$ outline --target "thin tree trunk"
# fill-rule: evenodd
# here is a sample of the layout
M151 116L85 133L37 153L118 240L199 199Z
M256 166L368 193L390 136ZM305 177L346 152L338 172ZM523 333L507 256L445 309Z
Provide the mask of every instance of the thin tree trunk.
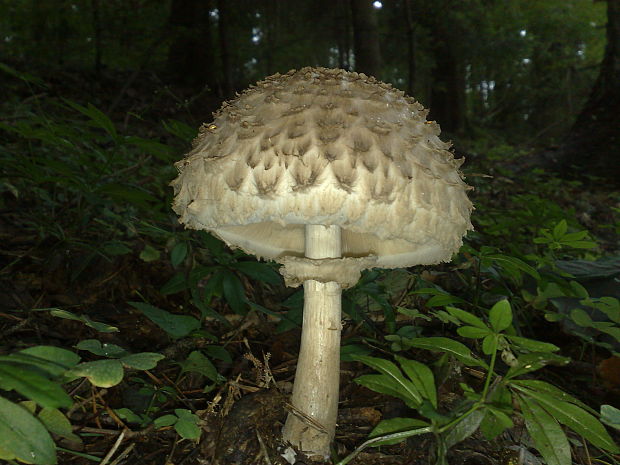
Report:
M345 2L338 1L335 6L336 10L336 13L334 17L338 51L338 66L342 69L350 70L350 40L349 36L350 32L350 10Z
M93 21L95 57L94 58L94 64L95 72L98 77L101 75L102 59L102 26L100 14L100 0L91 0L92 16Z
M275 64L277 61L275 51L280 48L280 2L272 0L267 0L262 2L263 16L262 28L264 35L264 42L262 45L264 51L263 56L264 67L266 76L272 74L277 69Z
M589 173L605 176L618 182L620 175L620 0L607 0L608 19L606 31L607 39L604 58L601 64L599 75L593 86L590 96L576 120L567 137L559 151L557 159L565 170L571 165L577 168L581 173L584 169Z
M407 53L408 71L408 82L407 91L410 96L414 96L414 89L416 68L415 53L415 28L413 18L411 0L404 0L405 16L407 27L408 49Z
M213 7L211 0L172 0L166 33L171 36L172 41L169 47L167 65L169 74L176 83L189 84L198 88L206 85L210 89L216 89L218 85L218 79L216 61L213 50L214 37L209 12Z
M443 25L436 24L433 33L435 44L434 48L435 66L432 73L433 77L430 106L431 117L438 122L443 130L453 134L461 134L465 127L465 79L463 67L450 40L450 34L445 30Z
M381 73L381 57L376 13L373 8L372 3L368 0L351 0L351 7L354 37L355 70L379 78Z
M230 96L234 93L233 75L233 71L231 55L231 51L229 46L230 42L230 34L229 30L230 26L230 18L229 5L227 0L218 0L217 4L219 15L218 26L219 34L220 56L222 65L223 81L223 87L226 98Z

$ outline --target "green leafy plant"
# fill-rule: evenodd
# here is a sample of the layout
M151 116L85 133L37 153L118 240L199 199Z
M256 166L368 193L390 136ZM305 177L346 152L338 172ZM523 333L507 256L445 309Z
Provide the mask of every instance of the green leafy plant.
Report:
M79 443L81 439L72 432L70 421L60 409L72 407L73 401L62 386L80 378L86 378L95 387L110 387L119 384L122 380L126 369L139 370L151 370L164 356L160 354L147 352L132 354L115 344L103 343L95 339L86 339L77 344L76 348L104 359L83 362L80 356L74 352L63 348L43 345L30 347L0 357L0 392L11 393L28 400L15 402L0 394L0 458L6 460L18 460L39 465L56 464L56 447L51 434ZM113 331L117 328L95 322L84 316L79 316L65 310L51 309L52 316L80 321L101 332Z
M491 308L485 321L472 313L455 307L446 306L446 311L460 323L457 332L461 337L479 341L482 353L489 358L488 363L474 356L469 348L454 339L440 337L430 338L399 339L399 343L406 347L426 349L450 355L466 365L478 366L487 371L481 391L462 384L464 395L457 407L446 413L438 405L435 380L432 370L425 364L399 356L394 356L399 366L388 360L367 356L353 356L379 373L360 376L356 382L372 390L401 399L422 418L395 418L381 421L370 434L369 439L337 465L345 465L366 447L393 444L411 436L432 433L436 440L436 464L447 464L446 454L449 448L468 437L479 429L487 439L492 439L513 426L512 415L521 415L535 445L549 465L569 465L571 461L568 440L562 425L572 430L602 450L613 453L620 451L593 411L578 400L547 382L522 377L549 364L565 365L570 360L555 354L559 348L551 344L518 336L514 334L512 308L507 300L500 300ZM503 359L508 369L499 371L498 360Z
M186 409L175 409L173 414L168 414L157 418L154 422L155 427L173 426L176 432L184 439L195 440L195 441L199 440L201 434L201 430L199 426L199 417Z

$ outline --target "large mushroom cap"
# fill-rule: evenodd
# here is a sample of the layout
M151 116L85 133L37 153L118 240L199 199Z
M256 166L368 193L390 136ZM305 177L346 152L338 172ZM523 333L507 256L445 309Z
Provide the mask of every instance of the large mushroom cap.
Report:
M173 208L187 228L209 230L230 245L255 255L276 260L286 256L304 257L304 224L337 225L342 228L342 257L377 256L371 266L390 268L448 261L462 243L462 236L472 227L469 219L472 205L466 195L467 188L458 169L461 163L448 151L450 144L440 141L438 124L426 120L427 111L417 102L391 86L366 75L337 69L305 68L283 75L277 74L267 78L223 106L215 115L214 122L203 126L188 156L177 164L180 175L172 184L176 195Z

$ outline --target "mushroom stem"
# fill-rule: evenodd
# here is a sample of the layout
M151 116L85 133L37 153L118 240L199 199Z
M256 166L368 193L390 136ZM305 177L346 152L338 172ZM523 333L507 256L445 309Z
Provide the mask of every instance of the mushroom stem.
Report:
M341 317L341 286L336 282L322 282L307 279L304 283L304 305L302 335L293 391L291 402L295 411L289 414L283 430L283 439L304 451L327 458L330 454L330 446L335 434L339 393ZM337 258L341 256L341 232L339 226L306 225L305 230L305 256L312 259Z

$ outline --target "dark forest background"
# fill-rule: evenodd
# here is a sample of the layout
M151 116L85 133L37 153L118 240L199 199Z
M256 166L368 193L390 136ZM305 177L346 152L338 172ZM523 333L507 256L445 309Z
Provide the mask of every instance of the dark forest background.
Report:
M341 393L334 463L368 465L447 463L465 465L619 463L620 381L620 0L0 0L0 463L73 464L284 464L279 431L294 375L302 317L303 291L285 287L276 265L229 249L206 232L184 230L171 210L174 164L188 151L200 125L228 99L264 77L308 66L338 67L375 76L418 99L441 126L443 139L452 140L475 205L472 230L451 263L431 267L365 271L358 285L344 292ZM437 410L415 404L389 383L415 383L397 368L392 379L378 369L399 356L424 364L426 386L436 387ZM361 450L369 436L408 431L421 421L433 422L436 434ZM354 360L368 354L383 360L370 367Z
M64 87L85 92L85 98L109 111L134 112L137 104L131 97L138 94L154 106L174 97L198 119L207 119L220 102L267 75L305 66L338 67L370 74L408 92L431 110L431 117L438 121L448 137L461 141L464 149L487 156L500 152L505 144L526 150L564 146L562 154L569 163L584 164L582 159L591 159L603 175L618 162L619 142L606 136L604 150L593 134L586 142L577 137L566 144L568 134L591 94L601 71L608 75L599 84L605 97L593 104L620 105L618 98L618 4L611 2L580 0L479 0L326 1L122 0L58 1L1 1L0 5L0 54L6 62L50 80L60 92ZM604 132L603 125L617 131L619 120L597 116L595 125L583 132ZM601 68L609 35L607 64ZM612 21L607 26L607 7Z

